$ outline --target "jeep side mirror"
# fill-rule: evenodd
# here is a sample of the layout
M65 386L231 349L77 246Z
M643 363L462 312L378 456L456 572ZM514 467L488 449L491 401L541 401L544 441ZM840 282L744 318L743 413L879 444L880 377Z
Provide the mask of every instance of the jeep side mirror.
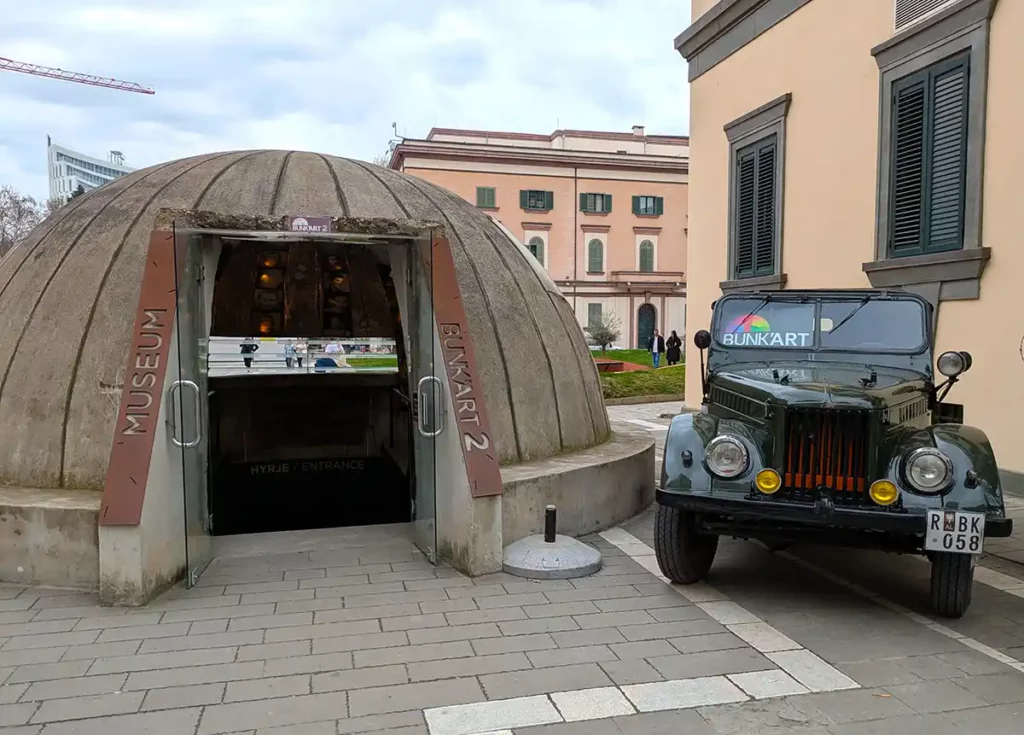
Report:
M704 352L711 344L711 334L706 330L698 330L694 335L694 344L699 349L700 365L700 372L702 387L702 398L705 402L708 396L707 377L704 358Z
M936 388L936 402L941 403L962 374L969 370L972 364L972 358L969 352L963 351L948 351L940 355L937 361L937 371L947 378L946 382Z
M941 354L937 361L937 367L939 372L947 378L954 379L969 370L972 364L972 357L968 352L962 351L949 351Z

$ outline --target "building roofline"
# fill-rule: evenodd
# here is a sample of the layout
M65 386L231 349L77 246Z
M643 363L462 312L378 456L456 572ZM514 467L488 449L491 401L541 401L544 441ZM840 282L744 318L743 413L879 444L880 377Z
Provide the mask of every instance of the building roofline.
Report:
M689 173L689 158L685 157L650 154L630 154L509 146L501 146L455 142L407 139L397 145L392 153L389 167L398 170L407 157L418 154L428 158L444 160L472 160L497 163L510 163L600 168L641 171L657 171L679 173Z
M626 140L689 144L689 136L663 135L636 135L632 133L605 131L594 131L571 129L558 129L549 134L525 133L476 129L446 128L433 127L424 140L434 142L433 137L438 134L486 138L491 137L518 140L543 141L549 142L561 136L579 137L597 139Z

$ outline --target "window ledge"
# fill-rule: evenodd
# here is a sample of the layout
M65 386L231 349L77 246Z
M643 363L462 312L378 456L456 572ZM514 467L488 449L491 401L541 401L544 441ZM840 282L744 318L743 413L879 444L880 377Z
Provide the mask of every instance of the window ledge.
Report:
M649 219L656 219L662 215L654 214L644 214L636 213L635 216L640 218Z
M605 271L588 271L587 270L586 275L591 276L601 276L605 275Z
M596 212L585 210L580 210L581 213L590 216L600 216L598 217L608 216L611 212Z
M957 287L945 287L940 290L940 300L979 298L980 280L991 254L990 248L983 247L905 257L863 263L862 267L873 288L886 288L932 284L946 285L956 283Z
M478 205L477 204L477 208L483 211L499 211L499 207L495 206L493 207L489 207Z
M787 275L783 273L769 276L763 276L724 281L720 282L720 287L723 293L746 291L777 291L783 289L788 279Z
M546 214L553 210L548 209L544 209L524 208L523 211L534 213Z

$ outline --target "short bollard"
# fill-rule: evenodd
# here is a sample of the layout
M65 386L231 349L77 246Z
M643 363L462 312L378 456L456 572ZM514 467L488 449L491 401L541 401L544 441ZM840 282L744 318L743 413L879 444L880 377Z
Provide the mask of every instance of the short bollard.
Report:
M547 505L545 512L545 528L544 539L546 543L554 543L556 536L556 506L552 505Z
M544 533L531 535L514 542L504 548L503 569L506 573L528 579L570 579L586 576L600 570L602 563L601 554L596 548L569 536L557 535L556 505L546 505L544 517Z

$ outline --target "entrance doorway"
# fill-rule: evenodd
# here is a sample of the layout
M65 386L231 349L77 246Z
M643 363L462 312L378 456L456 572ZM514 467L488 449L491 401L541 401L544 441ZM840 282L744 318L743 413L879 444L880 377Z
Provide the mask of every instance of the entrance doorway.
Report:
M176 275L178 284L176 320L177 362L169 391L170 439L181 462L188 583L193 586L212 557L214 536L386 524L407 524L419 549L433 562L436 554L436 439L444 430L442 381L436 378L431 239L357 235L181 230L175 232Z
M638 308L637 319L638 349L647 349L648 342L653 335L656 323L656 309L651 303L645 303Z

